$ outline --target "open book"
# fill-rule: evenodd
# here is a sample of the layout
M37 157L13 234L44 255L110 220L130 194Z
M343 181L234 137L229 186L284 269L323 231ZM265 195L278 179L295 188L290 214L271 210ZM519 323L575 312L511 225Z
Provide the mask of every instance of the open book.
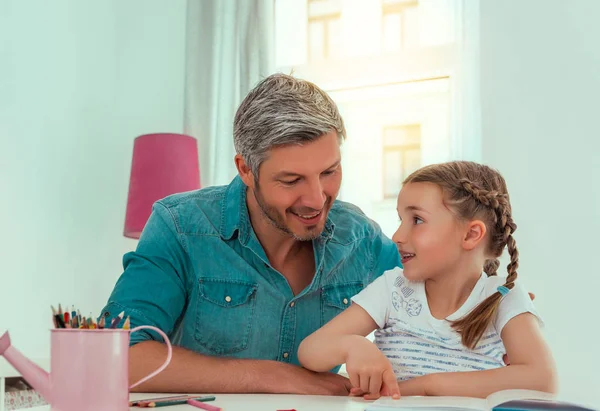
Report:
M398 400L394 400L389 397L380 398L368 406L364 411L384 411L403 410L426 411L530 411L538 410L569 411L595 411L588 408L556 400L554 396L547 393L528 390L504 390L492 394L485 399L462 397L404 397Z

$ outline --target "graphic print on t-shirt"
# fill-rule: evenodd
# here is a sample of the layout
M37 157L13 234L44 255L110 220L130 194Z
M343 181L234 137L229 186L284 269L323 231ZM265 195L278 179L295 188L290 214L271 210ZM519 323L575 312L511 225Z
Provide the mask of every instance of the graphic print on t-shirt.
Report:
M394 307L396 311L400 311L400 308L403 308L409 316L417 316L421 313L422 305L420 301L414 298L408 299L415 291L410 287L404 284L406 281L404 277L398 276L394 284L397 288L401 289L399 294L396 290L392 294L392 302Z

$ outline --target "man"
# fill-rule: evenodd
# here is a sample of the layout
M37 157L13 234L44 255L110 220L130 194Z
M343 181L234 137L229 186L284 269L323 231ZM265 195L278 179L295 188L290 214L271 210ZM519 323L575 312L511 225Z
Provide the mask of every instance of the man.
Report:
M303 339L347 307L352 296L385 271L401 264L396 246L357 207L336 200L342 179L340 145L346 136L343 121L333 101L314 84L278 73L267 78L248 94L237 111L234 124L235 162L239 174L228 186L216 187L170 196L156 203L135 251L124 255L124 271L102 313L108 320L123 311L130 316L132 327L143 324L156 326L168 334L174 345L172 361L166 370L139 387L140 391L167 392L252 392L347 395L351 386L347 379L335 373L314 373L298 366L297 349ZM166 348L159 336L150 332L136 332L131 336L130 361L130 379L134 381L156 369L166 358Z

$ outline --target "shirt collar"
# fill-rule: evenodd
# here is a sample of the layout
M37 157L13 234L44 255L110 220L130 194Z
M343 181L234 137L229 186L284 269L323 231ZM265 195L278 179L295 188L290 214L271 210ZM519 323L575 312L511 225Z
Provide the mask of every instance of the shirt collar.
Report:
M225 240L230 240L237 232L241 239L246 242L251 225L250 224L246 203L246 186L238 174L227 187L224 198L221 205L220 232L221 237Z

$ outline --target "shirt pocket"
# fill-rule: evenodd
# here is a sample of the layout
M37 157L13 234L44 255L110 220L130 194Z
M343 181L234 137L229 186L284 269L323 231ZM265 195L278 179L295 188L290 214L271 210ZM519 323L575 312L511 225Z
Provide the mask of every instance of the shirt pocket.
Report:
M247 348L251 335L255 308L257 284L235 280L200 278L199 283L199 297L197 303L197 309L195 335L197 342L208 351L215 354L228 354L241 351Z
M322 287L321 306L321 323L324 325L344 310L350 306L352 297L360 292L363 288L363 282L349 282L347 283L330 284Z

